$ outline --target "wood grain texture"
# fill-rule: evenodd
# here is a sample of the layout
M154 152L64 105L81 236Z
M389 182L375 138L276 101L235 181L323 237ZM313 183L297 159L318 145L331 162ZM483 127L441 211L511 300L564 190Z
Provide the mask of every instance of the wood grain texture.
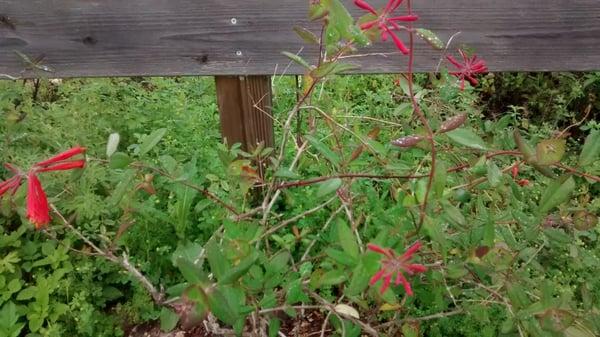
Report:
M241 143L244 150L252 151L259 142L270 148L274 145L273 122L271 115L272 98L271 89L271 81L269 76L216 76L217 100L220 112L221 132L228 144Z
M55 69L55 74L36 74L55 77L155 75L234 75L299 73L301 69L287 66L289 62L280 51L298 52L304 45L291 29L295 25L306 25L307 0L0 0L0 73L18 76L24 65L12 50L19 50L33 58L45 54L44 63ZM456 32L462 32L455 40L455 45L465 44L473 48L486 60L492 71L527 70L531 71L600 70L600 0L415 0L416 11L421 17L417 25L431 29L446 39ZM352 60L363 65L361 72L377 73L398 72L405 69L407 58L395 55L390 57L374 56ZM418 45L416 70L427 71L434 69L440 55L424 45ZM393 52L393 45L377 43L360 53ZM315 48L304 48L301 54L310 60L316 56ZM351 6L352 0L344 0L357 18L361 13ZM386 0L370 0L373 4L383 6Z

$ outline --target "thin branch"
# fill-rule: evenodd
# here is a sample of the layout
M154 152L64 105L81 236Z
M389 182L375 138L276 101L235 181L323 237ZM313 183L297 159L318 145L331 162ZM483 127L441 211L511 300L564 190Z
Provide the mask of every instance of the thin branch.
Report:
M320 303L324 306L334 314L338 316L342 316L343 318L347 319L360 326L361 326L362 330L368 334L374 337L378 337L379 335L377 331L372 327L368 324L356 318L336 310L334 305L330 303L315 292L309 289L304 289L307 290L311 297L313 297L316 301Z
M596 182L600 182L600 177L586 173L577 170L577 169L558 163L558 164L553 165L555 166L569 172L582 177L592 180Z
M121 258L117 257L110 251L106 251L101 249L85 236L68 221L58 210L52 203L50 206L53 211L61 220L66 228L67 228L95 251L97 255L109 261L119 265L124 269L146 289L157 305L163 305L165 297L164 293L156 289L156 287L134 266L130 262L128 257L124 252Z
M376 328L384 328L396 325L401 325L407 322L419 322L444 318L453 316L463 314L465 313L463 309L457 309L455 310L446 312L442 312L435 314L425 316L410 318L406 318L396 321L392 321L384 323L380 325L376 326Z
M317 212L330 204L337 199L337 195L336 195L324 203L317 206L282 222L278 225L271 228L264 233L257 239L250 242L254 243L259 241L278 231L283 228L284 228L297 221L307 216Z

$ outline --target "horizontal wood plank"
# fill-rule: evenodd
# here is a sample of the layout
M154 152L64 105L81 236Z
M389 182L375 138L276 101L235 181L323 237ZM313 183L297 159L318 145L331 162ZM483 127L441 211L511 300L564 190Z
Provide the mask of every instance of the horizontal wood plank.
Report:
M289 64L288 59L281 55L281 51L297 52L309 59L316 57L317 49L306 47L291 29L295 25L309 26L306 19L308 0L24 0L0 0L0 73L19 76L25 65L13 51L20 51L32 58L45 55L43 63L53 68L55 72L44 76L66 77L157 75L265 75L301 73L301 69ZM600 69L600 0L419 0L414 3L419 16L418 26L431 29L445 39L457 32L462 31L454 40L454 47L464 44L473 48L486 60L492 71L580 71ZM399 72L406 69L406 58L399 55L373 55L351 60L362 65L360 72L371 73ZM431 71L437 64L441 54L420 43L416 52L416 70ZM360 53L371 54L394 51L393 44L376 43ZM345 0L357 18L361 13L353 7L351 0ZM383 6L386 0L370 0L373 4ZM31 76L41 73L29 71L24 74Z

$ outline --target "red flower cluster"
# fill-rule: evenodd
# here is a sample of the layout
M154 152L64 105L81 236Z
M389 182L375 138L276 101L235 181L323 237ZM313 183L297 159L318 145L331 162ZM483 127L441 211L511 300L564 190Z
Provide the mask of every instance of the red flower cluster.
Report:
M461 80L461 90L464 90L465 80L467 80L474 86L479 83L475 77L476 74L483 73L487 72L487 67L484 61L479 59L474 54L472 57L468 57L464 51L459 49L458 51L462 57L464 63L462 64L458 61L451 55L446 56L447 60L451 63L456 67L458 71L449 73L457 77Z
M20 187L24 177L28 180L27 199L27 218L35 225L36 229L40 229L46 226L50 221L49 208L47 198L37 174L41 172L62 171L85 167L85 160L70 160L72 157L85 152L85 148L79 147L74 147L47 160L34 164L32 168L27 172L22 171L10 164L5 164L5 167L15 175L12 178L0 183L0 197L10 191L13 196Z
M354 2L356 6L376 16L375 19L364 23L359 26L363 30L368 30L375 27L380 30L381 37L382 41L387 41L388 37L391 37L398 49L405 55L409 53L409 50L396 34L394 31L406 30L407 28L399 25L398 22L413 22L418 20L418 16L412 14L400 16L393 16L395 11L401 4L404 0L389 0L388 3L381 13L379 13L369 4L363 0L355 0Z
M409 262L415 252L421 248L422 244L418 241L409 247L403 255L397 257L393 250L389 248L383 248L374 244L370 244L367 246L369 250L382 254L384 257L381 262L381 269L371 278L370 283L371 287L373 285L383 278L383 283L380 289L382 294L387 290L391 283L393 277L395 276L394 285L403 285L407 295L412 296L413 292L410 284L404 275L404 273L411 275L424 272L426 271L426 267L420 264L413 264Z

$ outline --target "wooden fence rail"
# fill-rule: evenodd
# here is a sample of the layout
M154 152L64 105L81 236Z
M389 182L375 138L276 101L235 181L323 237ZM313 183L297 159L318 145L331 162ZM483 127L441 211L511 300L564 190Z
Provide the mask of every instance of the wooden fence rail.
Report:
M0 73L19 77L24 66L15 49L32 58L45 55L44 63L54 70L52 77L215 75L254 75L293 74L302 71L281 55L281 51L299 52L308 59L316 57L315 48L305 48L292 30L293 25L309 25L306 21L308 0L0 0ZM455 45L464 44L475 49L487 62L491 71L580 71L600 69L600 0L415 0L415 10L421 16L417 26L429 28L445 39L459 31ZM385 73L405 71L406 59L395 55L376 55L353 60L362 65L360 73ZM430 71L437 64L440 54L424 46L416 51L416 71ZM395 50L389 45L375 44L364 53L383 53ZM253 91L252 96L261 96L266 107L270 105L265 95ZM370 0L373 5L384 5L385 0ZM259 131L268 123L254 121ZM238 82L238 87L257 88ZM252 108L241 110L256 115ZM244 139L255 139L252 135L244 134ZM343 1L352 7L351 0Z

